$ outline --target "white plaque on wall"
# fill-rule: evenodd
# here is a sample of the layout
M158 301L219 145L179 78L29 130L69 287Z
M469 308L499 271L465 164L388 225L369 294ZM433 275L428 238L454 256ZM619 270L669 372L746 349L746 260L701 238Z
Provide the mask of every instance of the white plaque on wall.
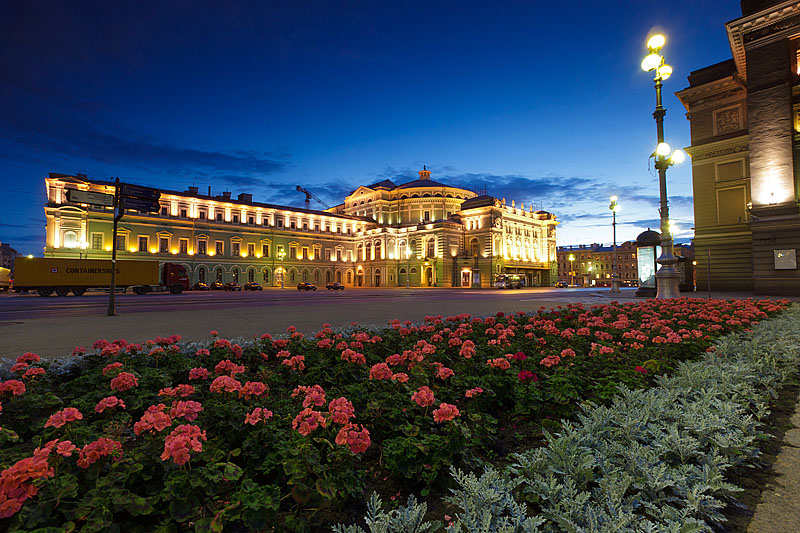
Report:
M797 262L796 249L784 249L782 250L774 250L774 267L776 270L781 269L797 269Z

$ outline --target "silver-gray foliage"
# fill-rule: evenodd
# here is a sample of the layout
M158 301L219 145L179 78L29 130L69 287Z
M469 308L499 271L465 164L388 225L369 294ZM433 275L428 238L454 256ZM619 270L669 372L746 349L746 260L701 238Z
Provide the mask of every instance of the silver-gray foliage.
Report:
M716 350L705 354L700 360L682 363L671 376L658 378L656 387L644 390L623 389L609 406L584 405L576 423L564 422L558 435L546 434L547 446L513 455L513 464L503 473L487 467L480 478L451 468L453 477L460 487L446 500L462 509L448 533L553 531L586 532L688 533L712 531L710 524L724 522L722 510L741 489L725 480L725 473L732 467L751 466L760 453L755 442L762 437L762 421L769 414L768 403L791 374L796 374L800 360L800 306L795 305L778 317L758 324L750 333L734 333L716 341ZM379 515L381 501L373 494L367 519L371 533L421 531ZM364 533L358 526L335 526L336 533ZM528 517L526 505L519 501L528 501L540 510L536 517ZM387 528L373 530L373 523ZM414 502L414 510L425 506Z
M369 529L369 533L426 533L435 531L441 527L441 522L424 521L424 517L427 511L427 505L423 503L418 503L413 495L409 496L407 506L387 512L383 508L383 504L379 496L373 492L368 502L368 510L365 521ZM356 525L345 526L336 524L333 528L334 533L366 533L360 526Z

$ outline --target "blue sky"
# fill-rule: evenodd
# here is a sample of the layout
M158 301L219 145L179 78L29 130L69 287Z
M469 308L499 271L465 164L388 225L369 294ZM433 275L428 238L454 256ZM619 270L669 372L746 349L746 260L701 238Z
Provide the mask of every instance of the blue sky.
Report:
M656 27L668 36L664 54L676 72L665 84L666 140L674 147L689 146L689 126L684 109L673 93L685 87L689 72L731 57L723 23L741 16L737 0L575 2L566 4L529 1L324 2L320 1L230 2L69 2L32 0L5 5L0 31L4 37L0 49L0 189L6 204L0 213L0 238L21 252L39 254L44 243L44 179L48 172L76 172L179 191L192 184L212 191L252 192L256 200L302 207L305 196L294 190L299 183L333 206L355 187L389 177L399 183L414 179L424 163L434 172L431 178L471 189L487 187L489 194L554 212L562 222L557 231L559 245L612 241L608 196L619 195L618 241L630 240L648 227L658 228L658 182L648 158L656 142L652 75L639 70L648 34ZM667 172L671 214L683 239L692 237L691 171L688 162Z

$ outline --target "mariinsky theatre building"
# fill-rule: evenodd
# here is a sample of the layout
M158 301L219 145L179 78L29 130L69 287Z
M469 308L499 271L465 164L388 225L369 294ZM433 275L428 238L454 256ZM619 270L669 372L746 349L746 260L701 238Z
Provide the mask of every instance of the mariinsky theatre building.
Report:
M474 192L434 181L429 170L419 171L419 179L400 184L385 180L355 189L341 204L323 211L259 203L249 194L204 194L195 186L183 191L160 190L160 212L126 211L118 226L117 243L112 243L114 208L68 202L68 189L114 194L114 182L91 179L84 175L50 174L46 181L46 257L110 259L113 245L120 260L154 260L184 264L193 282L257 282L265 286L289 286L304 281L320 284L339 282L348 287L489 287L511 274L530 286L552 285L557 279L555 227L558 223L553 214Z

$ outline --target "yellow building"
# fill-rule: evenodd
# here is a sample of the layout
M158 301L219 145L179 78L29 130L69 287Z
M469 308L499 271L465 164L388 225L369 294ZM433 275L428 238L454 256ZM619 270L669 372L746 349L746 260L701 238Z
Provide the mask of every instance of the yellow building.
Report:
M689 87L676 94L686 108L691 127L691 148L694 196L697 290L706 290L709 284L713 290L752 290L759 294L800 294L800 272L797 268L797 250L800 246L800 198L797 154L800 147L800 61L800 1L742 0L742 17L725 24L734 58L690 73Z
M556 275L555 231L556 217L550 213L508 205L502 200L430 180L430 171L422 170L418 179L398 186L388 180L357 188L337 207L321 211L254 202L251 194L243 193L233 199L228 191L220 195L200 194L198 187L190 187L184 192L161 190L159 213L146 213L127 210L119 224L116 246L119 259L151 259L184 264L193 282L214 280L244 282L253 281L269 286L294 285L302 281L323 284L336 281L348 286L387 287L409 286L454 287L490 287L498 275L512 272L525 278L529 285L549 285ZM110 258L112 249L113 208L68 202L68 189L114 194L114 183L76 175L52 174L46 179L47 201L45 212L47 221L45 257Z

